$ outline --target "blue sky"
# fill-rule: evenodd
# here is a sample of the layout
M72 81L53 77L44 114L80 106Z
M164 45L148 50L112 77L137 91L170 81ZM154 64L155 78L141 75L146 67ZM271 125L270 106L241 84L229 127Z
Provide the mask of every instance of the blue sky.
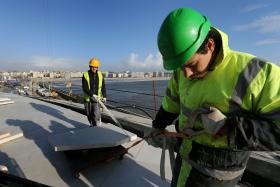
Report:
M232 49L250 53L279 64L280 60L280 0L246 1L242 0L226 1L214 0L210 1L196 0L72 0L0 0L0 71L7 70L73 70L84 71L88 69L88 61L93 56L99 58L102 64L101 70L120 71L153 71L162 70L162 61L157 46L157 34L161 24L170 11L180 7L190 7L199 11L208 17L214 26L229 34L229 44Z

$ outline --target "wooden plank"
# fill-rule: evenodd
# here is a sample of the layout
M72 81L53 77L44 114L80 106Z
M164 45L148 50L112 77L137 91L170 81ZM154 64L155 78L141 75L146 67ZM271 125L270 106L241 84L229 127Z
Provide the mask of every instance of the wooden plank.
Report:
M8 101L4 102L0 102L0 105L5 105L14 103L14 101Z
M6 137L10 136L10 133L6 132L1 132L0 130L0 139L6 138Z
M11 99L7 98L0 98L0 102L9 101L11 101Z
M1 139L0 140L0 144L1 144L14 140L23 136L23 135L22 131L21 133L18 133L14 135L12 135L8 137Z

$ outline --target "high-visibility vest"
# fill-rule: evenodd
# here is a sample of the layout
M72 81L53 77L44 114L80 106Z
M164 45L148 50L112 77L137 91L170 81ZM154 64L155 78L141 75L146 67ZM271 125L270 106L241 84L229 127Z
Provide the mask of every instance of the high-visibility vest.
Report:
M102 73L99 71L97 71L98 79L99 80L98 83L98 95L97 93L98 97L102 98L100 97L102 97L102 93L101 89L102 91L103 78ZM90 90L90 81L89 74L88 72L84 72L83 75L86 81L87 81L88 87ZM90 100L91 96L88 96L83 90L83 97L85 102L90 102Z
M243 110L251 112L257 115L261 115L266 116L280 126L280 111L279 107L280 97L280 86L279 82L280 68L273 64L259 59L252 55L231 50L228 46L228 38L226 34L217 29L222 39L222 46L216 60L216 64L213 71L209 71L206 76L201 79L193 80L185 77L183 72L180 68L174 71L173 75L169 81L165 96L162 102L162 106L167 112L179 114L179 130L183 130L187 125L191 112L205 104L215 107L225 114L234 113ZM210 135L206 133L194 136L190 139L184 139L180 148L180 155L186 158L192 148L192 141L211 147L224 148L228 148L227 136L225 136L215 139ZM183 160L177 184L177 186L184 186L189 174L191 167L187 161Z

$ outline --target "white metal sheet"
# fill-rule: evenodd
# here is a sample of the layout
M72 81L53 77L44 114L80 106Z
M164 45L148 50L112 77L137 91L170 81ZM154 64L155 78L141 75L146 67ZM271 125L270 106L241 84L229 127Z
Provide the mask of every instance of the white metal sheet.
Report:
M49 137L49 142L53 147L55 151L79 150L84 149L89 149L107 147L112 147L116 146L133 141L138 137L134 134L128 131L126 131L118 127L111 124L103 124L104 125L100 126L89 127L81 129L73 130L65 133L53 135Z

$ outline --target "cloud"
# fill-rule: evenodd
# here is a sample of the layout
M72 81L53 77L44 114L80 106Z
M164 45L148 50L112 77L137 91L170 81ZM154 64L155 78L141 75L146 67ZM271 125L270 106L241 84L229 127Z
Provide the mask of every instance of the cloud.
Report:
M127 62L128 67L129 67L132 69L146 71L152 71L163 70L162 63L162 57L160 53L159 52L155 55L151 54L147 54L149 55L143 60L140 60L139 55L134 53L130 54L130 55Z
M139 55L135 53L131 53L127 59L128 60L123 61L122 66L121 65L122 70L137 71L145 71L143 72L152 71L163 71L162 57L160 53L159 52L155 55L153 54L149 54L143 59L144 60L140 59Z
M279 40L275 39L263 39L265 40L260 40L255 43L255 45L259 46L264 45L268 45L280 43L280 38Z
M19 59L0 59L0 70L22 70L26 71L33 70L55 70L53 71L60 70L82 70L88 67L85 65L78 60L69 59L65 58L54 58L46 56L32 56L30 57Z
M6 61L5 66L1 62L0 69L11 70L55 70L53 71L60 70L69 70L82 71L88 68L87 64L83 62L81 63L76 60L64 58L54 58L47 56L33 56L28 58L19 60L12 60ZM139 54L135 53L130 53L127 59L123 60L118 63L103 63L101 70L106 71L134 71L134 72L138 71L143 72L160 71L164 71L162 61L162 57L159 52L155 54L150 53L142 59Z
M260 9L271 6L271 4L252 4L247 6L241 11L245 12L249 12L254 11L258 9Z
M37 69L38 68L58 69L69 69L73 67L73 61L69 59L63 58L53 58L45 56L34 56L32 57L31 58L31 66Z
M236 31L238 31L255 30L261 33L280 33L280 14L274 13L260 18L260 19L255 20L247 24L241 25L237 25L232 28Z

